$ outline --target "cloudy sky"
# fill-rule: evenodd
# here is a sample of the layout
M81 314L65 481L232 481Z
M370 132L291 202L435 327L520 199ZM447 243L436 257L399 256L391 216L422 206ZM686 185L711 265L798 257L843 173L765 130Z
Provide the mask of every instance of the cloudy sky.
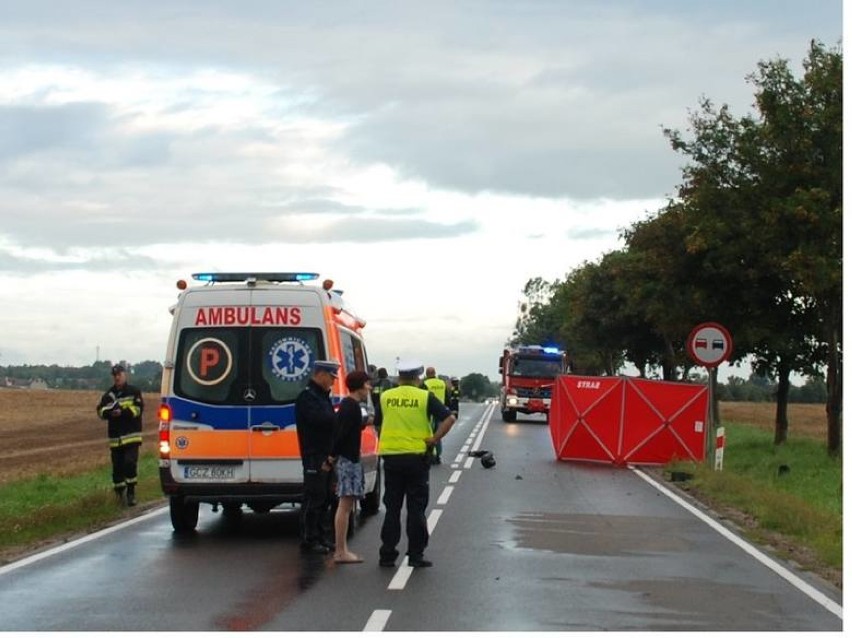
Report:
M448 374L480 373L495 379L498 354L512 332L524 283L536 275L552 281L620 246L619 230L657 210L679 184L682 161L667 145L661 127L686 128L703 95L744 115L752 109L753 87L745 81L761 59L788 58L798 72L812 37L833 46L842 38L842 0L523 0L395 2L248 0L0 1L0 364L87 365L96 359L163 360L176 280L204 270L309 270L332 278L367 324L368 352L373 363L391 366L396 356L417 357Z

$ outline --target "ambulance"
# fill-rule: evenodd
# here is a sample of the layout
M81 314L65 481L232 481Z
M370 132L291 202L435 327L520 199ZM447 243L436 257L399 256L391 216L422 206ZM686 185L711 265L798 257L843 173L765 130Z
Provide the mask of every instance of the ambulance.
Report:
M198 273L191 275L200 286L178 281L178 301L170 310L173 316L164 365L159 412L159 471L162 490L168 498L173 529L178 532L191 532L197 526L200 503L207 503L231 518L241 515L244 506L262 514L282 504L299 505L303 491L302 469L295 422L295 399L308 382L314 360L336 359L342 367L330 394L335 407L346 394L345 375L354 370L367 371L367 357L362 332L365 322L347 308L330 279L317 286L318 273L284 272ZM361 450L367 493L361 504L363 514L378 513L381 486L378 468L378 434L371 424L362 431Z

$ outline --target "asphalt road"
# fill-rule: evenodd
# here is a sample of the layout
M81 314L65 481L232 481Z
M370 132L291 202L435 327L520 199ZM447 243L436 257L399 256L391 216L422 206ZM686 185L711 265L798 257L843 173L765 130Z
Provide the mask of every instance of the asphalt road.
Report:
M638 470L556 462L546 422L539 417L505 425L491 406L463 404L460 422L445 440L444 464L432 470L429 518L432 534L427 554L436 566L414 571L405 564L392 569L377 566L381 514L361 522L350 545L368 560L360 565L336 565L324 557L302 557L298 550L296 512L279 509L263 516L247 512L236 526L203 505L197 533L185 538L173 534L167 510L159 509L89 537L0 568L0 630L37 631L283 630L492 631L731 631L841 631L841 593L827 583L772 560L742 541L703 511ZM487 470L466 453L471 449L493 450L498 465Z

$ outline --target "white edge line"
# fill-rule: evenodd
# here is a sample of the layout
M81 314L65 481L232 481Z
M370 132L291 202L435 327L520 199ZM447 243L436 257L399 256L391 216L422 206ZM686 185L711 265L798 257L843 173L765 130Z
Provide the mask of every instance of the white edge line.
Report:
M448 480L449 483L456 483L459 479L463 471L459 470L455 470L451 475Z
M139 516L74 540L22 559L4 566L0 568L0 576L22 567L29 565L44 559L74 548L112 533L160 515L167 511L168 507L161 507Z
M630 469L644 480L707 524L716 531L742 549L751 556L783 578L842 620L842 606L837 603L797 576L740 538L730 530L707 515L638 469L631 466Z
M474 457L468 457L465 461L464 465L464 469L470 469L472 466L474 461Z
M373 611L363 630L364 632L373 631L379 632L383 631L393 611L384 609L377 609Z

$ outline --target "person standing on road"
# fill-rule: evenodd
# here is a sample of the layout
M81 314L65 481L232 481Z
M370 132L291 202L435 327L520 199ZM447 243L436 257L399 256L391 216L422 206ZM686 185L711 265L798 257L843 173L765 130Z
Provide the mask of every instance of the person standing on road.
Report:
M448 406L448 391L446 382L442 379L436 376L435 368L430 366L426 370L426 377L423 382L422 386L436 396L443 405ZM442 445L439 441L435 447L434 453L429 461L433 464L441 464ZM438 425L438 421L433 418L431 424L433 432L437 431Z
M367 372L355 370L346 376L346 385L350 394L341 401L337 414L337 424L332 452L332 456L336 464L338 505L335 516L335 549L334 559L335 563L363 563L363 558L349 551L347 544L350 514L354 511L356 500L363 497L365 493L365 482L363 468L360 462L361 432L371 422L371 418L362 411L362 404L367 401L372 387Z
M451 410L458 420L460 397L460 380L456 377L451 377L451 385L449 391L449 408Z
M332 498L331 489L333 478L332 449L336 417L330 397L330 391L337 377L340 364L336 361L318 361L313 362L312 375L305 389L298 395L295 404L295 419L303 469L304 492L300 512L301 551L307 554L328 554L334 546L327 528Z
M96 410L99 417L108 422L108 432L112 470L113 486L118 502L130 506L136 505L137 470L139 451L142 441L142 413L144 408L142 394L138 388L127 383L127 371L123 365L117 364L111 368L114 384L101 398Z
M404 500L407 506L406 532L408 541L408 564L415 568L432 566L432 562L423 557L429 538L425 511L429 501L430 451L449 432L455 421L449 409L430 392L420 387L419 379L424 369L419 362L402 361L398 364L399 386L383 392L376 413L376 424L380 427L379 452L384 471L385 491L383 501L387 510L381 530L380 566L392 567L400 554L396 548L401 538L401 511ZM431 427L430 418L436 419L440 425L434 433Z
M396 386L388 376L387 368L381 367L377 369L376 376L376 380L372 385L371 398L371 402L375 411L380 401L381 395L384 391Z

